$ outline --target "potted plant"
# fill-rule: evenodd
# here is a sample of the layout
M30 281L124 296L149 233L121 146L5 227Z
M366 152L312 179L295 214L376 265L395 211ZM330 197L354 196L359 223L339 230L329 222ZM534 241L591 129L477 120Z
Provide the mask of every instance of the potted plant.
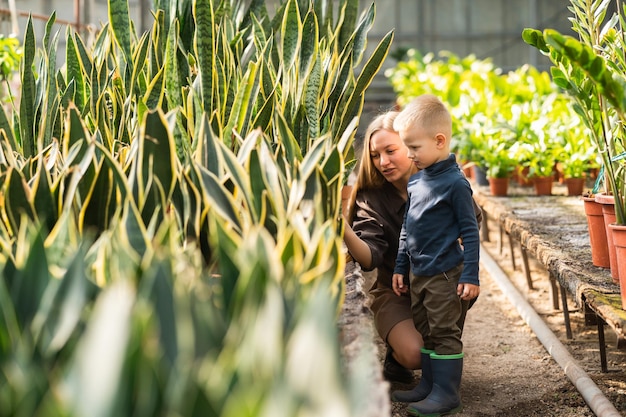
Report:
M485 147L485 151L482 156L482 161L485 167L487 179L489 183L491 195L507 195L509 180L513 171L518 163L513 159L509 150L509 143L498 136L493 136L486 141Z
M588 130L576 122L576 118L574 117L571 124L563 126L561 134L562 141L557 151L557 164L563 176L563 180L568 189L568 195L582 195L587 174L590 170L599 166L597 159L597 153L589 138Z
M604 169L606 191L616 196L616 220L618 224L625 224L623 178L616 174L619 161L614 161L618 149L623 150L624 146L620 135L616 135L619 121L626 118L621 116L626 110L622 101L626 78L623 62L620 69L619 61L623 61L624 42L619 24L620 18L612 18L604 23L609 3L601 0L572 1L571 9L574 13L573 27L579 35L579 39L563 35L552 29L541 31L534 29L525 29L522 36L527 43L536 47L549 56L554 65L551 69L554 81L569 94L575 103L575 109L589 131L591 140L595 149L600 155Z
M552 185L554 178L554 169L556 162L556 155L551 141L546 140L546 137L536 136L528 138L532 147L533 151L525 165L529 167L528 176L532 179L535 189L537 195L551 195Z
M626 194L623 163L620 156L625 149L623 125L626 120L626 105L623 101L624 93L626 89L626 61L624 54L626 47L623 30L624 20L623 12L619 7L615 14L606 19L610 2L599 0L572 0L570 10L574 13L573 28L578 34L578 39L563 35L554 29L545 29L543 32L535 29L524 29L523 39L549 56L554 65L551 70L555 82L569 93L575 102L575 109L589 129L593 143L602 160L604 194L612 197L616 229L626 225L624 194ZM623 260L617 268L625 271L619 278L625 281L621 283L623 308L626 307L626 252L621 256L612 255L610 259ZM611 252L613 233L607 226L607 241ZM613 263L611 261L612 273L615 279Z

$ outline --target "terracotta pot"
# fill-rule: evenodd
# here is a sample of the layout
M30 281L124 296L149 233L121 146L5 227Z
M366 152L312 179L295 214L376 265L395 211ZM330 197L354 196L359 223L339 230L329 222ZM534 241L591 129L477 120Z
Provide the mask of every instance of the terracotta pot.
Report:
M536 195L542 195L540 196L548 195L552 195L552 185L554 178L552 175L544 177L534 177L533 179Z
M614 206L614 196L603 193L595 194L595 201L602 205L603 216L607 238L607 245L608 247L611 275L615 283L619 283L619 273L617 265L617 260L615 246L613 240L613 235L608 225L615 223L616 220Z
M626 225L618 225L613 223L609 225L616 251L619 280L622 305L622 309L626 309Z
M508 191L509 177L503 178L492 178L488 178L490 189L491 195L496 196L506 196Z
M606 268L610 267L609 251L607 241L607 234L605 228L604 218L601 204L596 202L594 197L583 197L584 207L587 218L592 259L593 265L600 267Z
M578 177L576 178L564 178L564 182L567 187L569 197L570 196L580 196L583 191L585 183L585 177Z

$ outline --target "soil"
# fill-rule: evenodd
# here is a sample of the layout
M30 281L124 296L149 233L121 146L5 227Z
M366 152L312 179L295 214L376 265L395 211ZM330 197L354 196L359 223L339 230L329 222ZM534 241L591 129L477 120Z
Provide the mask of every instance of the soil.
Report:
M465 354L461 395L465 410L456 416L496 416L500 417L537 416L571 417L594 416L593 412L561 368L546 350L494 280L481 268L481 295L468 314L463 337ZM518 261L515 270L510 269L512 264L508 250L498 251L495 225L488 228L494 236L483 242L483 247L507 274L518 290L522 293L569 351L576 361L618 411L626 417L626 351L617 349L617 340L613 331L605 326L605 343L607 347L608 373L601 373L597 327L585 324L583 312L570 300L568 307L572 329L573 339L567 340L562 310L554 310L547 271L534 259L529 259L534 289L530 290ZM382 381L382 364L386 347L374 331L373 338L378 359L375 377L380 378L386 398L381 399L374 394L370 400L377 409L365 415L406 416L406 404L387 402L390 391L398 389L409 389L413 386ZM360 309L373 329L370 310L354 304L363 302L366 307L369 300L365 294L362 298L347 296L345 310ZM370 288L374 273L363 273L351 263L364 280L362 288ZM351 330L343 328L343 336L349 338ZM415 383L419 381L420 370L415 372Z

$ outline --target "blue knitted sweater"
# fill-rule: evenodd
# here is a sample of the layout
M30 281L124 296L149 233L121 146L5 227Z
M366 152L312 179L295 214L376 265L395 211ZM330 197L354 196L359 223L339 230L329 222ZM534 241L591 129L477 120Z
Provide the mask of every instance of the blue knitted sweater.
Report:
M464 268L459 283L469 283L479 285L479 230L473 206L471 186L459 168L455 157L452 153L446 160L438 162L412 176L407 187L409 197L399 240L399 248L394 272L407 276L410 268L415 275L432 276L449 270L463 262ZM463 247L457 241L462 237Z

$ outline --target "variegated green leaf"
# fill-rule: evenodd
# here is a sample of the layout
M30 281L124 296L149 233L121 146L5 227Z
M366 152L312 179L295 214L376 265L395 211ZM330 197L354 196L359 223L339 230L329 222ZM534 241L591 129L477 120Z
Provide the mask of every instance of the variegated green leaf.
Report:
M130 80L129 94L137 95L141 96L143 92L140 87L141 76L147 63L146 59L151 45L151 41L148 32L144 33L134 51L133 58L132 72Z
M239 232L241 232L241 222L239 212L239 208L232 196L224 187L218 178L211 172L201 167L196 167L199 174L203 191L203 198L208 205L208 208L214 210Z
M172 24L167 37L167 45L165 53L165 92L167 99L167 109L173 109L184 104L181 91L180 72L177 55L178 53L178 24Z
M345 0L342 6L341 12L343 19L340 19L341 23L338 42L339 50L343 50L345 46L349 41L353 34L357 22L359 7L359 0Z
M277 138L283 145L285 149L287 159L290 161L301 161L303 158L303 150L305 154L309 149L301 149L296 139L293 135L285 118L279 111L274 113L275 134Z
M32 220L36 219L35 213L30 201L30 188L20 171L12 167L10 167L6 174L6 178L4 181L4 203L3 207L6 213L6 217L9 222L10 231L13 235L17 234L24 218Z
M287 70L293 67L298 51L300 45L302 41L302 24L300 20L300 16L296 0L288 0L286 4L281 28L282 50L282 64L284 69Z
M46 290L52 278L48 270L48 263L42 238L40 234L34 231L33 223L22 226L26 229L21 236L24 253L21 255L16 255L17 259L17 268L11 276L4 275L15 309L16 317L23 331L27 329L41 305Z
M253 106L254 108L256 96L255 91L258 91L258 87L257 72L258 66L251 62L240 84L233 104L231 108L229 119L224 131L226 144L235 149L236 140L229 141L229 137L234 136L235 132L245 137L247 133L248 122Z
M132 38L131 29L131 25L128 4L128 0L108 0L108 8L109 20L114 36L124 55L124 59L128 66L132 65L131 38Z
M312 10L309 10L305 17L302 27L302 43L300 51L299 64L299 71L304 75L308 74L311 70L311 66L315 61L318 53L319 41L318 24L316 16Z
M321 73L322 69L320 60L316 59L307 80L304 104L307 119L309 127L309 137L313 139L318 137L320 133L320 107L320 93L322 88L321 83Z
M335 133L341 134L346 127L352 120L352 118L358 116L361 111L365 91L373 79L380 69L388 53L394 35L393 31L389 31L379 43L377 47L364 66L356 82L356 85L349 99L345 104L341 118L341 123Z
M22 151L25 157L30 157L35 155L37 151L37 147L34 131L36 125L34 120L35 98L35 78L34 69L35 49L36 49L32 18L29 17L24 37L22 70L21 79L20 116L19 129L21 140L21 145Z
M212 5L210 0L198 0L194 2L194 16L196 21L194 41L195 51L197 55L200 72L201 84L201 94L204 110L208 112L212 109L213 99L213 73L215 54L214 40L215 36L214 32L216 28L213 13Z

